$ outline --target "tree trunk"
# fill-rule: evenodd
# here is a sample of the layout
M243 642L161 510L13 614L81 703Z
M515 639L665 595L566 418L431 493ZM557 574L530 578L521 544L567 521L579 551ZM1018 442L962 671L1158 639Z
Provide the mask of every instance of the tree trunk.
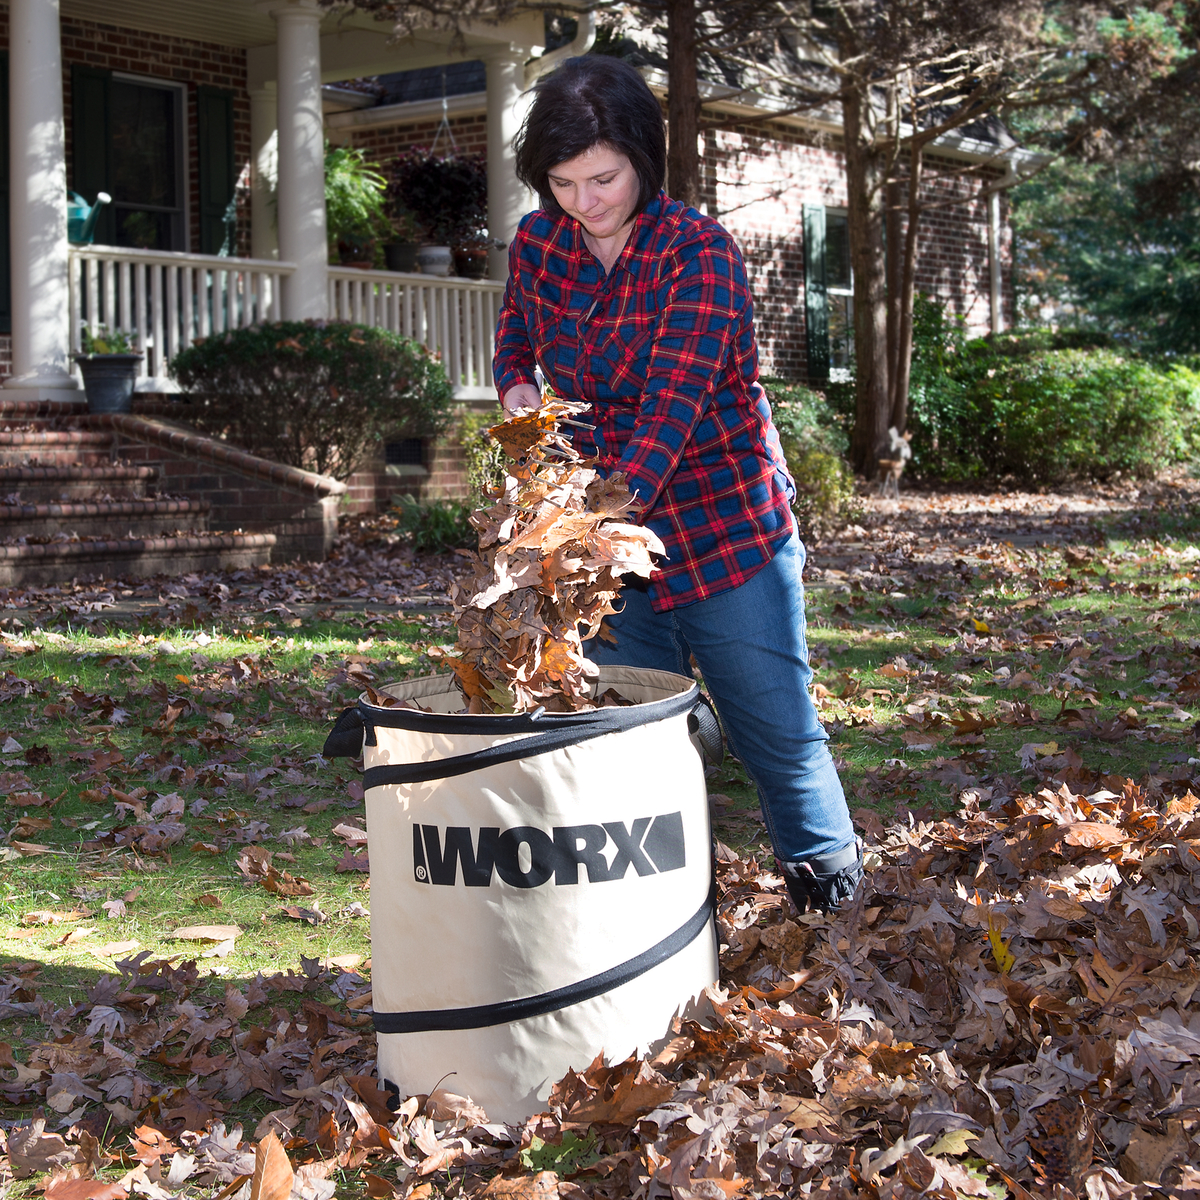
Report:
M922 147L915 143L912 147L908 185L908 207L899 302L899 326L897 340L896 372L893 383L893 401L891 411L891 423L900 433L904 432L907 421L913 345L913 316L917 238L921 208L919 196L923 155Z
M884 227L883 156L873 144L864 120L864 107L871 102L865 83L862 94L850 87L843 100L844 137L848 199L848 227L853 273L856 380L856 417L851 449L854 467L870 478L875 475L879 458L887 456L890 415L887 345L887 292L883 231Z
M667 0L668 117L668 188L672 198L697 209L700 202L700 165L698 147L700 106L696 54L697 0Z

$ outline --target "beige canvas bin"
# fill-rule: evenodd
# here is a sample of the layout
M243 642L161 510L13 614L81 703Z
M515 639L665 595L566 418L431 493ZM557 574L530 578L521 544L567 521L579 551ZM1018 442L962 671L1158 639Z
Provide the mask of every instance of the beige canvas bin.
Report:
M583 1069L601 1050L612 1063L667 1036L672 1019L718 977L718 961L711 898L711 841L702 760L689 737L688 716L700 698L693 680L635 667L602 670L598 689L613 687L636 704L588 713L473 716L453 713L463 703L451 677L428 677L387 687L388 694L435 710L430 713L360 704L342 719L361 721L371 879L372 982L380 1080L402 1095L430 1092L439 1082L481 1104L493 1120L517 1122L541 1108L551 1086L570 1068Z

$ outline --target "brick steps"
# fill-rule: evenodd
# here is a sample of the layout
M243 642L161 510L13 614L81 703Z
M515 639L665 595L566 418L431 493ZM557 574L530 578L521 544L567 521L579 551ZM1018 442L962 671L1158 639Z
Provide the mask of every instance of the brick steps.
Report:
M121 501L85 501L70 503L34 503L0 504L0 542L12 541L16 538L43 537L61 533L112 537L120 533L132 536L166 534L180 528L206 530L211 504L207 501L152 499Z
M174 400L136 398L133 414L92 414L81 399L72 403L8 400L0 390L0 586L36 585L70 580L249 568L298 558L319 561L328 554L336 533L339 504L348 489L337 480L254 456L230 444L202 434L186 423L188 407Z
M251 568L267 563L277 538L272 534L227 534L202 532L172 536L103 539L25 544L0 544L0 587L64 582L79 578L106 578L120 576L149 576L162 573L176 575L204 571Z
M91 464L102 465L111 461L114 441L112 432L102 430L62 429L49 427L48 422L34 421L19 429L0 429L0 464L45 466Z
M21 465L0 465L0 496L17 494L21 503L52 503L67 500L87 500L107 494L115 499L143 499L159 475L153 467L112 464L67 464L47 466L25 464Z

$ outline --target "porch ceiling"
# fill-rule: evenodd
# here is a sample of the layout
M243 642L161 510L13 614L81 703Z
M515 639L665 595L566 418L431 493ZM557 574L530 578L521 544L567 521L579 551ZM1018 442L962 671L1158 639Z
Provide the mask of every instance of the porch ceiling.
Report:
M142 30L243 49L275 43L275 26L273 19L252 0L190 0L168 4L158 0L61 0L62 17L81 19L108 25ZM347 16L330 13L322 20L322 34L328 34L347 29L370 30L386 35L391 28L361 13Z

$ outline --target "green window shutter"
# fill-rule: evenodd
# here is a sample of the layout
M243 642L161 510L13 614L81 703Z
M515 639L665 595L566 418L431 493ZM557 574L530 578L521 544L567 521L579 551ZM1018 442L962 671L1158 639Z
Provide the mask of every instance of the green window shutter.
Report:
M198 177L200 200L200 253L215 254L221 249L226 233L224 222L226 210L234 194L236 184L233 129L233 93L200 86L197 91L198 127Z
M94 203L99 192L104 191L112 195L110 116L111 71L86 66L72 65L72 190L80 194L90 204ZM94 237L94 243L112 245L115 241L115 216L112 204L101 209Z
M11 333L11 267L10 260L9 155L8 135L9 123L8 60L7 53L0 52L0 333Z
M829 380L830 356L825 257L825 207L818 205L805 205L803 209L805 262L806 336L808 381L811 385Z

